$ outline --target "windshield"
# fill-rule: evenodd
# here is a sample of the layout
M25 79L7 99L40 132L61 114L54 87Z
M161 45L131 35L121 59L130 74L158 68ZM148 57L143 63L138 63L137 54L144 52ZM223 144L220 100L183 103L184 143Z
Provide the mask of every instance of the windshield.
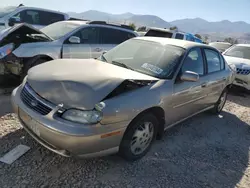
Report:
M17 8L12 6L7 6L9 7L0 8L0 18L1 18L7 15L12 12Z
M229 56L241 58L248 59L250 59L250 47L242 46L235 46L233 47L227 51L224 55Z
M103 55L100 59L116 65L131 69L135 71L149 75L158 78L162 78L171 79L173 75L174 70L177 66L185 50L179 47L170 45L163 45L159 43L150 41L135 39L131 39L114 48Z
M210 43L209 45L221 51L225 51L227 49L231 46L231 44L219 43Z
M41 31L47 35L48 36L55 40L56 40L62 37L68 33L72 32L74 30L79 27L79 24L77 24L69 22L56 22L56 23L49 25L41 29Z

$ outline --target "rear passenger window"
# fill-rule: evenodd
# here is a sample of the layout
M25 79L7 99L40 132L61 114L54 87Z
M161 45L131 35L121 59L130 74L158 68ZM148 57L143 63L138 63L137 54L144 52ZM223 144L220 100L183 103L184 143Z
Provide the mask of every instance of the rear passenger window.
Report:
M207 61L208 73L211 73L216 72L221 70L221 60L220 55L216 51L208 49L204 49L205 53L205 56Z
M24 10L15 15L15 17L19 17L21 21L22 22L23 22L34 25L41 25L46 26L59 21L63 21L65 19L64 16L65 15L49 12L37 10Z
M200 49L198 48L191 50L188 55L185 59L182 67L182 73L186 71L191 71L199 74L200 75L204 75L204 64L202 54Z
M100 39L102 44L119 44L131 38L135 37L135 35L129 32L122 31L122 30L107 28L100 28Z
M177 33L175 37L176 39L180 39L183 40L184 36L183 34Z
M56 13L50 12L40 11L41 17L41 22L42 24L40 25L49 25L56 22L65 20L65 19L64 15Z

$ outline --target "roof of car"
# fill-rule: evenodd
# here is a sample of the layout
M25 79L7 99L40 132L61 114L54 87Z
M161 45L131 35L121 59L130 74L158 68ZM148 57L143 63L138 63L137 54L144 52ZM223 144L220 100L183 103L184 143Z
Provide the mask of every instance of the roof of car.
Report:
M65 20L67 21L63 21L61 22L71 23L76 25L80 25L78 26L82 25L87 24L88 21L72 20Z
M168 38L158 37L137 37L136 39L144 40L149 41L155 42L159 43L163 45L167 45L168 44L178 46L186 49L189 48L202 46L206 46L207 47L208 45L200 43L184 40Z
M21 9L21 10L25 9L23 10L30 9L39 10L44 11L58 13L63 14L68 16L68 14L66 13L55 10L48 9L36 7L32 7L26 6L22 5L24 6L17 6L16 9Z
M250 47L250 44L236 44L236 46L249 47Z
M211 42L208 44L226 44L231 45L231 43L225 42Z

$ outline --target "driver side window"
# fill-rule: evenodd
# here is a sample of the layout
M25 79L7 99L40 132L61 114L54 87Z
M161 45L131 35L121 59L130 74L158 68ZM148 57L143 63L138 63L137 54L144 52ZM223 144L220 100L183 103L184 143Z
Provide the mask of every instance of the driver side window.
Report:
M181 71L183 74L186 71L191 71L196 73L200 75L200 76L204 75L204 65L202 53L200 48L196 48L191 50L186 58L185 58Z
M99 44L99 29L94 27L87 27L89 28L85 28L81 30L80 30L78 35L80 38L82 44Z

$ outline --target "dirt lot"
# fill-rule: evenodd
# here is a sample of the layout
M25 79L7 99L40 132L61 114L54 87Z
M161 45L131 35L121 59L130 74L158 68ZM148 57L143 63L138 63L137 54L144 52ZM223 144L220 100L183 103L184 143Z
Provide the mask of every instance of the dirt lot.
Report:
M0 188L19 187L89 187L154 187L217 187L225 187L229 188L234 187L250 187L250 120L250 95L240 95L234 91L230 95L223 113L219 116L213 116L206 113L197 116L175 127L167 132L162 140L155 143L150 153L141 160L133 163L126 162L116 156L111 156L98 159L82 160L63 158L45 149L31 139L22 129L15 115L11 114L11 109L9 103L9 96L0 96L0 156L20 143L30 146L31 150L11 165L0 163Z

